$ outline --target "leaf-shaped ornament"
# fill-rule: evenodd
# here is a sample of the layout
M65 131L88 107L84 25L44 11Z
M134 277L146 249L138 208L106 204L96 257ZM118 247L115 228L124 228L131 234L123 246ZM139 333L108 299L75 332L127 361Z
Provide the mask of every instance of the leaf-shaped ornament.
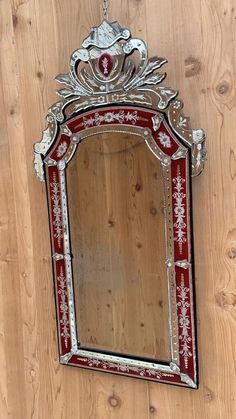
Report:
M144 80L144 84L157 84L161 82L166 76L166 73L162 74L161 73L157 73L145 78Z
M167 59L163 58L155 57L151 57L153 58L150 58L147 65L145 71L144 69L144 74L145 76L149 74L154 71L154 70L159 68L166 63L167 63Z
M60 74L54 79L56 80L60 83L65 84L71 87L74 87L75 85L75 84L72 77L70 73L66 73L64 74Z
M66 98L70 96L75 94L73 89L69 90L70 89L60 89L59 91L58 89L56 93L60 96L64 98Z

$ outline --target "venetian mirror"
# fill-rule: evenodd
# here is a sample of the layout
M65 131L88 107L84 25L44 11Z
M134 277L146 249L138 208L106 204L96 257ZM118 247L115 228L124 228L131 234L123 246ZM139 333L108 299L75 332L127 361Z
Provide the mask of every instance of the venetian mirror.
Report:
M157 70L167 61L161 57L148 58L147 48L142 40L131 37L130 31L121 27L118 23L104 20L99 27L94 27L79 49L72 53L69 74L61 74L55 79L65 86L57 92L62 98L50 108L47 117L48 124L41 141L35 144L35 169L39 179L46 182L51 236L60 362L64 364L196 388L197 382L193 287L193 252L191 230L192 217L191 206L191 179L202 171L204 160L204 132L200 129L191 129L189 119L182 114L183 103L177 97L178 92L161 84L166 75Z

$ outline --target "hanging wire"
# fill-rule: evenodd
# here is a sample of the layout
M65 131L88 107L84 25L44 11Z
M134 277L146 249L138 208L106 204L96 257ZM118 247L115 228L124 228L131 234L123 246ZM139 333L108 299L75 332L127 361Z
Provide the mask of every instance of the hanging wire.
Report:
M104 19L108 20L108 0L103 0L103 15Z

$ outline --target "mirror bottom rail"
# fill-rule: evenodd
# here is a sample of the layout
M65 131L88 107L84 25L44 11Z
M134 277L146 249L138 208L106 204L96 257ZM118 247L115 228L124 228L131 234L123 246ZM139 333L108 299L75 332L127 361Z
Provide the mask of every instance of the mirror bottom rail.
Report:
M82 350L78 350L77 353L68 353L60 357L60 363L66 365L75 366L88 369L111 373L149 380L164 383L175 384L188 387L195 389L197 388L197 384L185 373L181 373L180 368L175 363L171 362L168 364L159 364L151 362L139 361L128 358L114 356L101 353L96 353Z

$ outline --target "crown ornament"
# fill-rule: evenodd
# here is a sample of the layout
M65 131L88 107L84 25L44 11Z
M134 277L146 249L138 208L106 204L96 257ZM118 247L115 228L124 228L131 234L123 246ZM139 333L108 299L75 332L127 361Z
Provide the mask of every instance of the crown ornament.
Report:
M59 74L55 79L64 86L56 92L62 99L49 108L47 116L48 126L43 132L42 140L34 145L35 157L34 163L36 172L40 179L44 181L43 164L42 159L50 148L55 138L59 124L76 114L87 109L109 105L123 104L140 106L155 109L165 114L172 129L187 145L192 147L192 175L197 175L202 171L206 155L204 145L205 137L203 129L191 129L189 118L182 114L183 102L179 99L177 90L165 86L161 84L167 74L159 71L162 66L168 62L165 58L155 57L149 58L145 42L138 38L133 38L129 30L121 27L118 22L108 22L105 18L98 27L93 27L89 35L82 43L82 47L74 51L70 57L69 72L64 74ZM136 50L138 54L138 62L133 57Z

